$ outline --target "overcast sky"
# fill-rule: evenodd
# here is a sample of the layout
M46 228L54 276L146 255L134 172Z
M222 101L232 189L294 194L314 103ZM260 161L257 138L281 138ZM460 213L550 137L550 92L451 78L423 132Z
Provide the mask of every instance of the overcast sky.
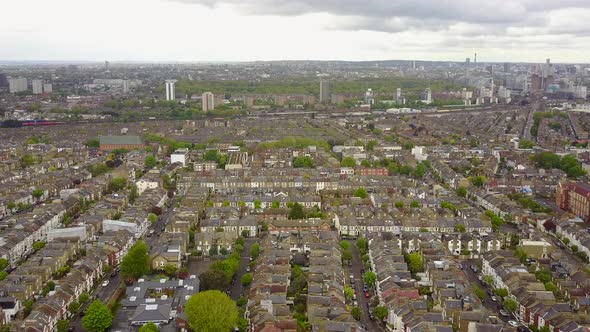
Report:
M463 61L477 52L479 61L543 62L549 56L553 62L587 63L590 53L590 0L279 0L2 0L2 17L0 21L0 60L195 61L308 60L375 60L400 59Z

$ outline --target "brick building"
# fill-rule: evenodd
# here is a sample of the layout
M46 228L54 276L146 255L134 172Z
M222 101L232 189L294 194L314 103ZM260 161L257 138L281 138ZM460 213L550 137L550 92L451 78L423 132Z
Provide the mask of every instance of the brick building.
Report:
M108 151L116 149L125 149L129 150L142 149L144 148L144 144L141 140L139 136L100 136L100 151Z
M562 183L560 182L557 187L556 198L556 203L560 208L568 211L578 216L586 221L590 221L590 184L579 182L576 183L572 182L568 182Z

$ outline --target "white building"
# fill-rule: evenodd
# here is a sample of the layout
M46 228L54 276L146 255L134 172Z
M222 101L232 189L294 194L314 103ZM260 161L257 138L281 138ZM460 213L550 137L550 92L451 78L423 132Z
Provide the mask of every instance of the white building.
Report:
M126 230L135 236L135 238L139 238L144 235L147 228L147 223L143 223L142 221L137 221L139 223L116 220L110 220L108 219L103 221L103 232L111 231L115 231Z
M189 158L189 150L185 148L186 149L178 149L173 153L171 155L171 163L175 163L179 162L184 166L182 167L186 167L186 164Z
M9 87L9 92L12 93L16 93L26 91L28 90L28 82L26 78L10 78L8 79Z
M153 189L158 187L159 185L159 181L153 180L151 180L146 177L136 181L136 183L138 194L141 195L145 190L149 189Z
M202 108L203 112L206 112L214 109L215 105L215 103L214 94L210 92L206 92L202 94Z
M374 97L374 93L372 89L370 88L366 91L365 96L365 104L367 105L371 105L375 103Z
M166 93L166 99L167 101L171 101L175 100L175 84L176 80L167 80L165 81Z
M77 238L81 241L86 241L87 235L86 226L80 226L78 227L58 228L48 231L47 236L47 242L51 242L56 239L61 238Z
M430 88L426 88L421 97L421 102L425 103L426 104L431 104L433 100L432 99L432 93Z
M42 94L43 92L43 84L42 80L36 79L34 80L32 80L32 90L33 94Z
M586 99L587 95L587 88L586 86L576 85L578 86L574 86L573 90L574 94L574 97L578 99Z
M52 93L52 84L50 83L45 83L47 84L43 84L43 89L44 93L48 94Z

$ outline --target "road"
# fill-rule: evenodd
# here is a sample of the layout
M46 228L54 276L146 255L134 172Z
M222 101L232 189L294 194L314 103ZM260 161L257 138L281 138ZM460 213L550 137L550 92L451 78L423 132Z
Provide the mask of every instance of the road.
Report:
M244 249L242 253L238 270L233 280L232 285L230 292L230 297L231 295L232 300L236 301L243 293L243 287L241 281L242 276L246 273L250 262L249 257L250 259L250 249L251 245L257 241L257 238L247 238L245 240Z
M352 273L355 279L355 286L354 288L358 304L362 311L361 318L361 323L366 327L367 331L385 331L381 325L375 320L370 320L368 306L370 299L366 298L363 291L363 277L361 274L361 270L363 267L363 263L358 249L353 241L351 241L352 261L352 267L345 266L345 279L350 285L349 277ZM370 289L370 296L375 293Z

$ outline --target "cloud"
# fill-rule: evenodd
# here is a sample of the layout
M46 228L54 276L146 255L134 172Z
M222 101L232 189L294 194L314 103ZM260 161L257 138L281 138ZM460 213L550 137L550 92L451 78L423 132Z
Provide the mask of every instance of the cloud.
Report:
M429 31L446 30L451 33L461 24L473 33L482 34L502 34L511 28L522 28L521 33L528 31L538 32L537 28L546 28L543 32L549 34L559 34L586 35L590 31L590 27L581 24L570 27L572 21L566 21L561 25L549 26L554 20L552 15L556 12L571 12L577 17L590 10L590 0L512 0L490 1L456 0L167 0L189 4L199 4L214 8L224 5L229 5L239 13L249 15L296 16L317 13L326 13L335 16L334 21L326 24L326 28L332 30L364 30L394 33L412 30L422 30ZM588 22L586 18L578 22Z

